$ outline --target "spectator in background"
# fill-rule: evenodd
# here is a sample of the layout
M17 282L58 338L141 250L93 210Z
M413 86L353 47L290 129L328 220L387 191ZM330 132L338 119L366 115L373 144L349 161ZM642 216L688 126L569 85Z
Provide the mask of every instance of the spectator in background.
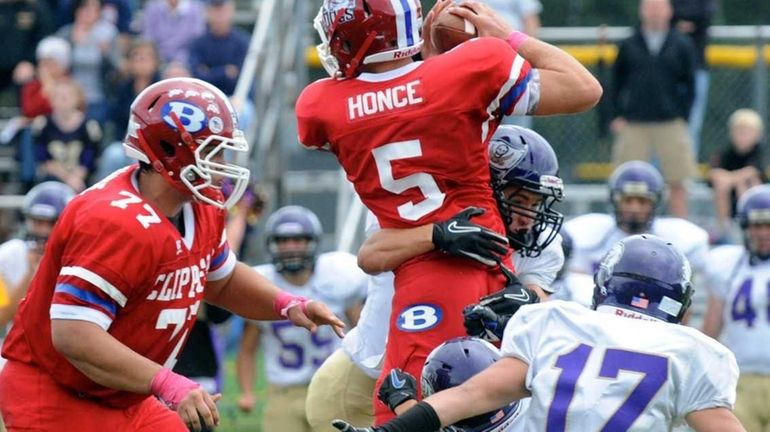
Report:
M52 91L51 102L53 110L51 116L42 116L35 119L32 125L32 135L36 150L39 177L44 180L48 179L61 181L78 192L85 189L88 177L94 170L96 157L99 151L102 135L99 123L87 117L84 112L84 98L82 90L73 80L59 82Z
M152 0L145 5L141 37L154 42L159 51L162 62L167 63L177 61L187 65L188 60L190 43L205 32L205 7L199 0Z
M101 123L105 121L108 115L108 107L105 95L105 79L107 71L119 67L121 59L117 44L117 31L113 25L100 19L101 13L101 0L75 0L74 5L75 19L73 23L62 28L58 31L57 35L68 40L72 46L72 58L71 75L84 90L87 103L87 116Z
M694 157L698 158L699 154L701 131L707 105L710 78L705 53L709 38L708 31L717 8L717 0L672 0L674 14L672 23L679 32L690 37L696 50L695 93L694 100L689 118L689 130L692 140Z
M130 43L131 35L131 31L130 27L133 13L132 6L133 0L103 0L101 11L101 19L113 25L117 30L119 34L119 43L122 53L126 52ZM59 0L56 8L58 27L62 27L73 22L74 18L73 13L73 0Z
M0 2L0 44L3 48L3 52L0 58L0 91L6 90L13 84L22 85L34 78L34 68L33 64L35 48L42 39L53 31L51 12L45 2L34 0L11 0Z
M483 2L490 6L502 16L508 23L512 25L514 30L520 31L532 36L536 36L541 26L540 18L539 16L542 11L542 3L538 0L486 0Z
M127 76L117 84L110 111L110 117L114 130L113 140L122 141L125 135L129 117L131 103L139 93L150 85L160 80L160 65L158 53L154 43L147 40L135 40L130 47L126 63Z
M657 158L670 191L669 210L672 215L683 218L687 218L688 210L685 180L696 175L697 168L686 123L688 119L694 96L695 50L689 39L670 27L672 9L669 0L641 0L640 10L641 25L633 35L621 42L613 71L614 84L611 95L616 117L610 127L617 134L612 157L615 167L629 160L652 161L653 157Z
M208 29L206 33L195 40L191 45L189 61L191 71L195 77L206 81L216 86L227 95L233 94L249 44L249 36L242 30L233 26L235 7L233 0L209 0L207 11Z
M159 61L157 50L152 42L144 40L135 40L132 44L125 63L127 76L117 84L110 109L110 120L112 127L111 143L105 147L98 161L95 179L100 180L116 170L130 164L131 160L126 156L122 145L129 119L130 105L139 93L150 85L160 80Z
M735 214L735 208L737 201L745 191L754 186L766 182L764 171L766 166L761 143L764 133L763 121L757 112L749 109L739 109L732 114L728 120L729 138L729 145L712 158L709 176L711 184L714 190L714 202L718 225L714 238L718 241L724 240L730 231L732 218Z
M21 88L20 108L23 116L29 119L42 115L47 115L51 114L50 94L57 83L64 79L68 79L68 75L71 59L71 47L67 41L59 37L49 36L40 41L36 49L37 66L35 77Z

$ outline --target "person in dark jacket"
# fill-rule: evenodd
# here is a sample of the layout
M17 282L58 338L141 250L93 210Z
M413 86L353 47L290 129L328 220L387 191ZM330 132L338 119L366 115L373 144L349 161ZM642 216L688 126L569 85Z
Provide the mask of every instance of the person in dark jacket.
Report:
M613 73L614 84L611 95L616 117L610 126L617 135L613 151L613 162L616 166L631 160L641 160L650 161L656 157L670 190L669 210L674 216L687 218L687 199L684 180L696 175L696 162L691 146L691 139L687 129L687 122L694 97L695 49L689 39L671 27L672 9L669 0L641 0L640 7L641 24L631 37L621 42Z
M235 11L235 6L233 0L209 0L207 7L207 15L208 25L206 33L193 41L190 52L189 63L190 70L194 77L204 80L216 86L227 95L233 94L249 44L249 36L242 30L233 26L233 19Z

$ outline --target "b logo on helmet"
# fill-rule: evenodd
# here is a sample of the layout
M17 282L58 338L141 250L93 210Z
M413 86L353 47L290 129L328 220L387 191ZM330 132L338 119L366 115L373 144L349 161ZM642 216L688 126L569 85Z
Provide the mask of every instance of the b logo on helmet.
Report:
M440 308L436 306L428 304L413 305L403 310L399 315L397 322L397 327L401 330L407 332L418 332L427 330L433 328L441 322L442 316L442 312Z
M180 101L170 101L162 107L161 112L164 122L172 128L177 130L177 125L169 114L175 113L188 133L197 133L207 127L208 120L203 110L192 103Z

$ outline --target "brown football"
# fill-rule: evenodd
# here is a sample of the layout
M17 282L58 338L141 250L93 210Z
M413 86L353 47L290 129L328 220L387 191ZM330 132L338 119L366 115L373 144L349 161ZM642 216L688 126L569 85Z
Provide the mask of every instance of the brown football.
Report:
M468 21L449 12L449 8L445 8L434 20L431 30L431 37L433 44L438 51L443 53L468 40L477 36L477 32L475 26Z

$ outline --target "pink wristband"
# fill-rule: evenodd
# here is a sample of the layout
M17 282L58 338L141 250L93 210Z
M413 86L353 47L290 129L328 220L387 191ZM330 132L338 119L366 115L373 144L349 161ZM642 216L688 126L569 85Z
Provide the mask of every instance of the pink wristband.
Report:
M181 375L177 374L166 368L162 368L153 378L150 386L150 390L154 395L158 397L174 411L187 394L191 391L200 387L199 384Z
M295 306L300 306L303 313L307 315L307 305L311 300L301 296L295 296L284 291L281 291L276 298L274 302L274 311L280 316L284 318L288 318L288 313L289 309Z
M513 31L507 36L506 40L509 44L514 50L518 50L521 44L525 42L529 37L528 35L522 32L517 31Z

